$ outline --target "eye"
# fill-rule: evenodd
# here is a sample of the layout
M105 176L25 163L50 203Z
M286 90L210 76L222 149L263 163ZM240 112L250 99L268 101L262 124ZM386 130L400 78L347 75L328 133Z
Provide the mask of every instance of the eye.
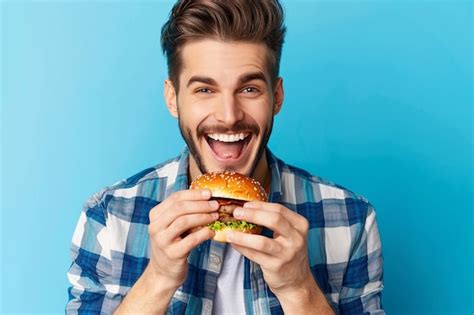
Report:
M203 94L211 93L211 90L208 88L198 88L200 89L196 89L195 92L196 93L205 93Z
M260 91L257 88L253 87L247 87L243 89L242 92L243 93L257 93Z

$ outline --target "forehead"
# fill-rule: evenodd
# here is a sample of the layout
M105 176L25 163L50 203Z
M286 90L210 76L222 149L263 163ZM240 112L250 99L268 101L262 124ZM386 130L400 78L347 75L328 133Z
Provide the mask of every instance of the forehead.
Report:
M205 40L198 40L186 43L181 50L182 66L180 80L185 80L195 75L202 75L211 77L222 83L227 82L238 77L242 74L256 71L263 72L269 80L268 61L268 47L263 43L241 42L227 42L216 40L207 39Z

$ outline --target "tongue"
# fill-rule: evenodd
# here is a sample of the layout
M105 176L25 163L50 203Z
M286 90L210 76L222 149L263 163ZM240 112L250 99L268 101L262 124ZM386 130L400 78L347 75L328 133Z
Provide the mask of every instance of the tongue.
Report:
M223 142L215 140L210 139L209 144L211 148L218 157L224 159L235 159L239 157L241 153L244 144L243 140L235 142Z

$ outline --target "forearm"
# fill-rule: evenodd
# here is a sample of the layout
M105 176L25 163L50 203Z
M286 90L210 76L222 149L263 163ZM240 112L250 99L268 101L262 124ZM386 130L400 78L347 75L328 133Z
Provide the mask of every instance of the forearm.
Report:
M283 292L275 293L280 303L285 314L309 314L311 313L323 315L334 315L335 313L312 277L298 289L290 290Z
M128 293L126 297L114 313L115 315L122 314L164 314L171 299L177 288L177 286L170 283L168 279L161 278L160 276L155 274L150 266L148 266L142 275Z

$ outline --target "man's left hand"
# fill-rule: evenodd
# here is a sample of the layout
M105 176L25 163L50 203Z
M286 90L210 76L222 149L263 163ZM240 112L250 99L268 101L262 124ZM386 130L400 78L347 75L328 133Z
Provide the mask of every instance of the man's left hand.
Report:
M254 201L245 204L243 208L235 208L233 217L266 227L274 232L273 239L259 235L250 235L238 232L234 232L227 235L235 249L248 258L261 266L265 279L271 290L275 293L282 291L291 290L300 286L311 276L308 262L306 242L309 224L307 220L302 216L290 210L279 204Z
M313 307L322 307L321 310L328 310L329 315L332 311L313 278L309 265L307 251L307 239L309 224L304 217L279 204L256 201L251 201L234 210L234 218L267 227L273 231L273 239L260 235L253 235L235 231L227 233L227 239L237 251L251 260L259 264L261 268L266 282L273 293L277 296L286 312L284 303L291 304L294 300L299 300L299 307L303 306L305 302Z

